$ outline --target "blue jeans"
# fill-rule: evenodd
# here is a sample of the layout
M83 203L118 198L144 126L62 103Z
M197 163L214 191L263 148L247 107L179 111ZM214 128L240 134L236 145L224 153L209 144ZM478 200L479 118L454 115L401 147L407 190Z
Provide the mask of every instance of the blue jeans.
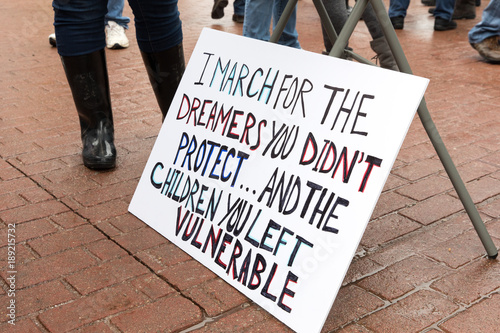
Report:
M128 29L128 23L130 22L130 18L128 17L124 17L122 16L124 7L124 0L108 0L107 10L107 14L105 16L105 25L106 23L107 25L108 21L113 21L115 22L126 29Z
M455 0L436 0L436 5L434 13L434 16L437 17L444 19L448 21L452 20L453 11L454 13Z
M436 0L436 7L434 12L434 16L447 20L451 20L454 10L455 0ZM409 6L410 0L390 0L390 4L388 12L389 17L406 17L407 10Z
M245 12L245 0L235 0L233 3L234 14L244 16Z
M54 23L57 41L57 51L62 56L74 56L88 54L96 51L105 48L105 16L107 12L107 0L54 0L52 4L54 9ZM140 50L149 53L163 51L180 44L182 40L182 26L177 5L177 0L128 0L135 16L136 37Z
M288 1L286 0L246 0L245 17L243 25L243 36L249 37L265 41L269 41L270 37L270 33L269 29L272 17L273 21L273 30L281 16ZM298 41L298 34L296 30L296 16L297 8L295 8L283 31L278 42L280 44L300 49L300 45Z
M471 29L468 34L469 42L472 43L479 43L487 38L500 35L500 0L491 0L487 6L484 10L482 14L482 20Z
M410 0L390 0L389 8L388 13L389 17L406 17L407 10L409 6L410 2Z

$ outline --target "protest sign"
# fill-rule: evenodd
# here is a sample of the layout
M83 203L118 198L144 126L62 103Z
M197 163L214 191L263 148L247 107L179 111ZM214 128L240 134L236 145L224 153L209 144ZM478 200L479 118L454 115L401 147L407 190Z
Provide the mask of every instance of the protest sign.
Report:
M319 332L322 328L428 83L427 79L212 30L204 29L200 37L130 204L129 211L297 332Z

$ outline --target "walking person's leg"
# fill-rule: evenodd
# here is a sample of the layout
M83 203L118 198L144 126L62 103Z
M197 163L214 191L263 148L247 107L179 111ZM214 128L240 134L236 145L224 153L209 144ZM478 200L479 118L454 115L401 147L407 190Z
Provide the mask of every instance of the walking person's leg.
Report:
M284 45L300 49L300 44L298 40L298 33L296 29L296 23L297 7L295 7L290 17L285 26L282 34L279 39L278 43ZM274 0L273 13L273 31L281 17L286 6L289 0Z
M129 0L129 3L134 13L137 41L151 84L164 119L167 113L185 69L185 63L182 40L183 40L182 29L182 25L179 15L177 0L166 0L162 1L148 0Z
M60 56L71 91L80 122L82 145L83 143L82 156L84 165L93 169L108 169L115 167L116 151L114 144L114 130L106 62L104 49L105 45L104 18L107 10L105 2L97 0L75 0L70 2L66 1L53 0L55 33L57 37L57 49Z

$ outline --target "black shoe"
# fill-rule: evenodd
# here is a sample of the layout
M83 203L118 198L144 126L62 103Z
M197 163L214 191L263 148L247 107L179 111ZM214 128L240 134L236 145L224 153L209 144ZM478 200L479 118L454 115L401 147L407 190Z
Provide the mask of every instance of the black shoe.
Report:
M404 17L400 16L396 17L390 17L391 22L395 30L396 29L403 29L404 27Z
M428 9L428 13L432 15L434 15L435 9L435 7L432 7Z
M475 4L477 7L481 6L481 0L475 0Z
M232 19L235 22L240 23L244 23L244 15L233 14Z
M224 15L224 9L228 4L228 0L214 0L214 3L211 14L212 19L219 19L223 17Z
M448 20L440 18L441 17L437 17L435 18L434 29L436 31L443 31L452 30L457 28L457 24L456 22L452 20Z
M421 3L426 6L435 6L436 4L436 0L422 0Z

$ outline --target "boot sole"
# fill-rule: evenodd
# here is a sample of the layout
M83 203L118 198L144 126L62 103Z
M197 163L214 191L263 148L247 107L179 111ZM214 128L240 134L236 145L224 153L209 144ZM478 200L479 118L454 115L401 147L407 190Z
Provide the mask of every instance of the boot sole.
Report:
M130 46L128 45L122 45L118 43L113 44L115 45L107 45L107 48L110 49L122 49L127 48Z
M115 161L109 162L92 162L84 161L84 166L90 169L95 170L104 170L111 169L115 168L116 164Z
M439 27L441 28L435 27L434 26L434 31L444 31L453 30L457 28L458 27L447 28Z
M444 31L453 30L457 28L458 27L434 27L434 30L437 31Z

